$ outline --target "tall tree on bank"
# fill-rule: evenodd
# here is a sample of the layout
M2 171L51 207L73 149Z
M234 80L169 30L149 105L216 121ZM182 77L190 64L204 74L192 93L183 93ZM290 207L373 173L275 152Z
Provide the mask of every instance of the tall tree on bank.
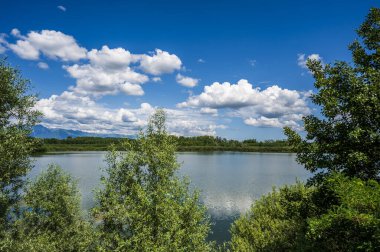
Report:
M34 109L36 99L36 95L29 94L30 82L22 78L19 71L8 65L4 60L0 60L0 227L5 224L7 212L20 198L19 192L23 185L23 178L31 167L30 155L33 149L34 141L28 137L31 132L33 126L37 123L40 113Z
M380 165L380 8L373 8L357 32L361 39L352 43L349 47L353 57L353 65L340 61L333 64L324 65L318 61L309 60L307 64L315 79L315 86L319 91L311 97L313 102L321 107L322 119L310 115L304 118L304 125L307 133L306 139L302 139L298 134L289 128L285 128L285 133L297 154L297 160L312 172L317 173L316 179L332 171L342 172L349 176L364 179L379 179Z
M107 251L210 251L210 245L205 241L211 227L204 207L199 204L199 196L197 192L192 193L189 188L189 183L175 176L179 166L176 160L174 140L167 133L165 129L165 114L163 110L157 110L155 114L151 117L145 133L141 133L136 141L125 143L125 152L110 151L107 158L108 165L107 176L102 179L104 187L97 195L98 205L94 210L95 217L99 218L101 222L99 226L101 234L100 245L101 249Z

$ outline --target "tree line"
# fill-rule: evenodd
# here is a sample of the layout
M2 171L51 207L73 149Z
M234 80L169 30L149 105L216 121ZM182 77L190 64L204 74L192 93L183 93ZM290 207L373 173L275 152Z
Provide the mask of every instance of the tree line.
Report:
M205 208L199 200L199 191L190 188L189 181L176 175L179 167L175 154L176 142L167 132L165 126L165 112L159 109L152 116L145 131L141 132L135 141L122 141L123 151L113 148L108 152L106 174L101 180L102 185L96 192L95 205L88 215L81 212L80 199L76 181L57 166L51 166L33 181L26 181L25 177L33 165L29 157L35 147L36 140L28 137L40 114L34 108L37 96L29 95L28 82L21 77L19 72L2 60L0 67L0 251L380 251L380 38L380 9L373 7L357 32L360 38L349 46L353 57L353 64L338 61L333 64L322 65L319 61L309 60L307 64L315 79L315 86L318 92L311 97L312 101L321 107L322 117L311 116L304 117L304 124L307 135L303 138L289 127L284 129L292 148L297 154L297 161L314 175L306 184L301 182L276 189L254 202L250 210L235 221L230 228L231 240L219 246L207 239L211 224Z
M241 141L212 136L199 136L187 137L170 135L169 137L176 143L176 151L241 151L252 152L256 151L263 152L291 152L291 147L287 140L272 140L258 141L255 139L249 139ZM113 138L91 137L69 137L65 139L57 139L53 138L43 139L38 139L38 143L35 149L35 153L42 153L52 151L107 151L111 145L114 145L116 149L122 150L122 142L133 142L137 139L123 138Z

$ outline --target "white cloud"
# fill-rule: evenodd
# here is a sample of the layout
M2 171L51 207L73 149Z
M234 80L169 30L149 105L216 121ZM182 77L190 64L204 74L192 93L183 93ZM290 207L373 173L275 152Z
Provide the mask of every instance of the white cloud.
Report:
M260 118L251 118L251 117L244 120L244 123L248 125L262 127L281 127L285 126L281 123L280 122L278 118L269 118L262 116L258 117Z
M108 46L104 45L101 50L93 49L87 54L91 64L95 66L110 70L116 70L123 69L131 63L137 62L139 58L138 56L132 54L128 51L123 48L118 48L110 49Z
M197 96L190 96L188 100L178 105L180 107L208 107L213 108L232 107L234 108L248 106L256 102L259 93L260 93L259 89L253 89L251 84L246 80L242 79L236 84L231 84L228 82L220 83L215 81L212 85L204 87L204 92Z
M304 54L298 54L297 62L299 67L306 69L308 69L307 64L306 64L308 59L316 61L320 61L323 62L322 59L322 57L318 54L311 54L307 56Z
M155 52L156 53L151 56L147 55L141 55L140 69L141 68L144 72L154 75L160 75L164 73L171 73L176 70L180 69L182 64L181 60L174 54L169 54L168 52L160 50L161 49L156 49Z
M217 116L218 114L218 110L216 109L205 107L206 108L201 108L200 112L203 114L208 114L213 116Z
M45 70L49 68L49 65L47 63L43 62L39 62L37 65L40 69L44 69Z
M71 77L76 78L76 86L71 88L71 90L84 95L88 95L99 96L116 94L121 91L130 95L142 95L143 91L139 85L146 82L150 79L145 75L135 72L127 65L120 69L116 70L110 68L88 64L80 65L77 64L64 67Z
M11 35L12 35L18 38L23 38L23 37L20 32L17 28L15 28L11 30Z
M199 80L199 79L192 78L190 77L184 76L178 73L176 76L176 79L177 83L178 83L184 86L189 87L194 87L198 84Z
M39 100L36 105L37 109L44 113L42 124L47 127L79 130L96 133L113 133L130 135L138 133L139 129L146 126L148 118L156 109L147 103L142 103L139 108L108 108L96 103L91 97L84 97L72 92L65 91L60 95L54 95L49 98ZM194 110L165 109L167 116L168 131L172 134L181 135L216 135L215 129L226 127L222 125L218 125L211 119L207 116L205 116Z
M144 95L144 92L141 86L137 84L127 83L123 83L120 88L122 92L128 95L132 95L139 96Z
M134 110L128 110L124 108L116 109L110 109L98 104L92 99L89 97L79 95L73 92L66 91L59 95L53 95L49 98L39 100L36 105L36 108L44 114L42 121L43 125L52 128L59 128L79 130L96 133L108 133L133 134L137 132L138 128L145 124L134 116L136 114Z
M89 64L76 64L69 66L64 66L64 68L70 75L72 77L76 79L76 86L71 88L72 91L84 95L100 96L117 94L117 93L122 92L128 95L135 95L140 96L145 93L140 85L148 81L150 79L145 75L134 71L130 66L130 64L136 62L139 57L122 48L117 48L111 49L107 46L103 46L101 50L93 49L88 53Z
M57 6L57 8L64 12L66 11L66 7L65 7L61 5Z
M201 57L199 60L198 58L198 63L205 63L205 59L204 61Z
M159 77L153 77L152 80L154 82L160 82L163 80Z
M17 44L9 44L9 48L16 54L20 57L24 59L31 60L35 60L39 59L39 54L40 56L39 50L34 47L29 41L21 40L19 40L15 43Z
M17 37L21 40L17 40L16 44L9 44L9 48L15 53L19 56L24 59L35 60L39 59L40 53L52 59L59 59L65 61L75 61L81 59L86 58L86 49L78 45L73 37L65 34L61 32L52 30L33 31L29 32L26 36L22 36L17 29L13 29L11 33Z
M5 39L5 34L0 35L0 53L4 52L8 48L10 49L21 58L31 60L39 60L41 56L45 56L51 59L57 59L63 61L73 61L84 59L81 63L70 65L64 65L63 67L76 82L74 86L69 87L70 91L86 96L91 96L100 97L106 95L113 95L121 92L128 95L135 95L140 96L145 93L140 85L149 81L149 77L141 71L155 75L160 75L166 73L170 73L181 68L182 63L180 59L174 54L158 49L152 55L140 54L133 54L129 51L121 47L115 48L109 48L106 44L100 49L94 49L87 51L87 49L79 46L74 38L61 32L52 30L32 31L25 36L22 35L18 29L14 28L10 33L19 40L10 45ZM187 77L183 77L180 81L186 85L194 85L198 80ZM38 63L39 68L46 69L48 65L45 63ZM161 81L161 77L155 76L151 81L156 82Z
M303 115L311 113L306 101L310 93L301 92L294 90L283 89L275 85L262 90L259 88L253 88L251 84L246 80L243 79L234 84L227 82L222 83L216 82L209 86L205 86L203 92L199 95L189 97L187 101L178 104L178 108L191 107L196 107L208 109L230 109L229 115L242 118L246 124L255 126L278 127L282 127L285 125L294 126L298 125Z

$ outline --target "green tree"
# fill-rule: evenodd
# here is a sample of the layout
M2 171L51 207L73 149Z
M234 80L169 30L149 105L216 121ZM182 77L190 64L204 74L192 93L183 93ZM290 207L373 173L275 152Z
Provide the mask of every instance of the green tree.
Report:
M301 183L290 186L285 186L262 197L254 203L248 213L240 217L231 227L232 238L229 246L232 251L380 251L380 184L374 180L364 181L358 178L351 178L338 173L332 173L325 177L321 183L317 186L308 187Z
M312 199L318 210L317 214L307 219L308 226L306 236L307 241L315 250L322 251L380 251L380 184L373 180L364 181L357 178L350 178L341 174L334 174L327 177L313 194Z
M380 165L380 9L373 8L357 32L363 42L355 41L349 47L353 56L353 65L341 61L323 66L321 62L309 60L307 64L315 79L315 86L319 91L311 97L313 102L321 107L322 119L312 115L304 117L304 125L307 132L306 139L302 139L298 134L289 128L285 128L285 133L297 154L298 161L311 171L322 175L334 171L343 172L349 176L353 176L364 179L379 179Z
M34 140L28 137L31 132L33 126L37 123L40 113L34 109L36 99L36 95L29 94L30 82L22 78L19 71L8 65L4 60L0 60L0 227L6 224L7 214L10 209L20 198L20 190L24 183L24 177L31 167L30 153L32 152L34 144Z
M190 190L188 181L177 178L176 173L179 167L175 153L175 143L165 130L165 114L163 110L158 110L150 119L146 132L140 134L136 141L125 143L125 152L110 151L107 158L108 165L107 176L102 179L104 186L97 195L98 205L94 210L94 215L101 220L99 226L101 234L100 246L103 251L209 251L211 246L206 240L210 227L209 220L205 212L205 208L199 204L199 194Z
M230 231L232 236L230 244L231 251L290 251L307 250L309 247L305 239L307 224L306 218L314 214L315 208L311 198L314 188L310 188L299 182L297 184L290 186L285 186L263 196L254 203L248 213L243 215L232 224Z
M380 251L380 189L378 181L380 169L380 18L380 9L373 8L358 31L363 43L356 41L350 45L353 57L353 65L340 61L332 65L324 65L317 61L308 61L308 66L315 78L315 86L319 92L312 96L312 101L321 107L322 119L312 115L303 118L307 134L305 139L289 128L285 128L285 132L297 155L298 161L311 171L317 173L312 181L319 182L307 187L301 184L283 188L264 196L254 203L250 211L235 222L231 227L232 239L229 245L233 251Z
M31 184L26 187L23 199L22 210L21 214L15 222L7 236L0 244L0 251L91 251L94 249L93 244L94 233L92 227L89 222L85 221L80 208L80 196L77 187L76 181L69 175L65 173L57 166L50 166L46 172L42 172Z

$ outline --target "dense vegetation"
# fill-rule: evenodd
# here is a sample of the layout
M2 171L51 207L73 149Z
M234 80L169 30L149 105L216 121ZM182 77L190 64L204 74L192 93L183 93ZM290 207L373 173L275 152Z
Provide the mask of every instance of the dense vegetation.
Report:
M233 151L256 152L290 152L292 151L290 146L286 140L276 140L258 141L255 139L250 139L242 141L230 140L223 138L211 136L197 136L193 137L175 136L170 136L175 144L176 148L176 151ZM36 150L37 153L60 151L104 151L109 150L110 145L115 145L115 148L121 150L124 142L134 142L134 139L120 138L83 137L69 138L63 139L40 139L38 148Z
M32 110L37 98L34 95L28 94L30 85L28 81L22 79L18 71L6 64L5 60L1 60L0 63L0 240L2 235L2 230L8 226L8 218L7 213L20 201L20 191L23 186L23 178L29 171L32 165L29 157L34 145L34 140L27 137L31 132L32 128L38 121L39 112Z
M302 183L277 189L256 201L248 213L239 218L231 227L232 239L228 245L232 251L380 251L380 184L373 180L364 181L357 178L350 178L338 173L328 175L319 186L306 186Z
M356 41L350 45L354 61L353 65L343 62L323 66L319 61L309 61L307 65L316 79L315 83L318 93L312 96L312 101L321 107L323 119L311 115L303 119L307 133L306 139L302 139L297 133L289 128L284 129L297 155L297 160L315 175L306 186L299 183L293 186L287 186L274 191L255 202L249 212L237 220L231 228L232 238L231 242L225 245L234 251L380 251L380 187L379 183L380 161L380 8L371 10L366 20L357 32L363 42Z
M211 246L205 241L210 230L210 223L206 215L206 210L199 202L199 193L190 191L188 182L177 177L174 173L179 169L179 164L176 160L174 140L165 132L165 115L163 110L158 110L152 117L145 133L141 133L136 141L124 143L124 149L128 152L118 152L114 150L109 153L107 158L108 166L106 170L109 176L102 178L104 188L97 193L98 205L93 209L94 214L102 219L99 229L100 237L100 247L106 251L209 251Z
M175 174L179 167L175 154L178 142L187 147L201 146L224 147L245 145L252 146L259 144L254 140L239 142L210 137L185 138L169 136L165 129L165 112L159 109L151 118L147 128L134 140L91 138L81 138L61 140L47 140L42 145L35 139L28 137L40 114L33 109L37 97L28 94L28 82L21 78L18 72L4 62L0 61L0 251L208 251L212 250L241 251L380 251L380 188L379 179L380 166L380 9L373 8L358 32L362 42L356 41L350 46L353 56L353 65L343 62L337 62L332 65L324 65L316 61L309 61L308 65L316 80L315 85L318 91L311 99L322 108L322 119L311 115L303 119L307 134L305 140L289 128L284 129L300 163L315 174L308 184L300 183L276 189L254 202L250 210L239 218L231 227L232 240L217 248L205 239L211 230L205 207L199 202L199 192L190 188L189 183ZM39 143L39 149L50 141L65 142L71 145L113 144L107 158L106 176L102 177L102 187L97 191L96 204L88 216L81 212L79 192L75 180L56 166L51 166L30 183L24 179L31 167L30 155ZM288 144L283 141L274 144Z
M366 20L357 32L361 38L362 44L357 40L349 46L352 53L353 61L352 65L346 62L338 61L331 65L323 66L321 62L311 60L307 64L315 79L315 86L319 92L311 97L313 102L321 107L322 118L311 115L304 118L305 129L307 133L306 139L302 139L298 134L288 128L284 130L298 155L298 161L311 171L316 172L321 176L326 173L337 171L342 172L347 175L367 179L378 179L380 170L380 134L379 130L380 120L380 9L372 9Z

